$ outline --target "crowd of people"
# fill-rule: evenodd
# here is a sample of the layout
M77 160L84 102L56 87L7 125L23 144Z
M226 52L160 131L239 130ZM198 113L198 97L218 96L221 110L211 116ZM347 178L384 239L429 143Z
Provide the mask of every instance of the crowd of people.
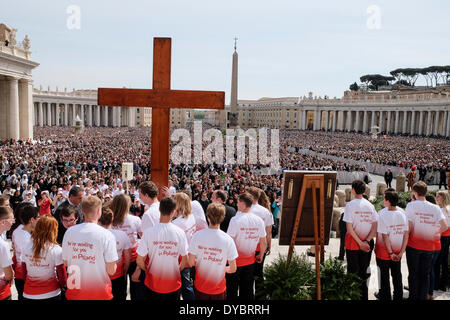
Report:
M0 141L0 206L7 209L0 209L0 231L12 239L15 254L11 261L2 256L2 266L0 299L8 297L8 285L13 279L20 298L37 299L87 299L91 297L102 299L125 299L128 278L131 300L174 299L181 294L184 300L201 299L242 299L264 298L262 287L264 257L269 254L272 236L276 236L282 189L282 171L271 174L261 174L261 170L269 166L260 164L169 164L169 186L159 190L151 183L150 144L151 128L86 128L83 134L75 136L69 128L37 127L35 131L35 141ZM375 140L368 136L351 133L307 132L292 130L280 130L280 164L282 169L311 170L366 171L365 167L315 156L304 155L291 150L305 149L346 158L408 168L414 166L447 172L450 150L448 141L439 139L408 140L416 138L388 137ZM87 274L91 274L90 264L94 264L98 278L67 279L67 268L79 266L79 262L86 263ZM39 264L54 267L53 279L41 288L43 283L26 280L49 276L49 272L36 268ZM131 181L122 181L122 162L133 162L134 175ZM80 292L66 285L75 282L84 287L97 282L105 287ZM349 261L349 272L358 273L359 268ZM155 234L162 234L164 240L156 246ZM116 244L100 248L94 246L99 242ZM366 251L358 245L346 249ZM356 252L354 261L362 261ZM6 242L2 242L2 250L6 251ZM30 248L29 242L40 244ZM46 253L45 257L39 256L43 249ZM89 239L91 233L99 235Z

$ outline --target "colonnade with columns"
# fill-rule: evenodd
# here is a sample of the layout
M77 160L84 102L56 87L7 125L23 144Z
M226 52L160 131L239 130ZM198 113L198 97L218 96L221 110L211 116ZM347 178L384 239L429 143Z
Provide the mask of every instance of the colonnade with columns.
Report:
M132 127L136 126L136 108L128 108L101 106L75 102L71 103L51 102L38 101L34 103L34 125L39 126L74 126L78 116L84 126L93 127L118 127L125 126Z

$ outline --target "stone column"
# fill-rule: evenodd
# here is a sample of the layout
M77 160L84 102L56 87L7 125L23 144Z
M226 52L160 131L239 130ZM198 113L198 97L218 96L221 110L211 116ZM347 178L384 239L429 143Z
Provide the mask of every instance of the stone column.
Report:
M363 133L367 133L368 132L367 128L368 120L368 113L365 109L363 115L363 127L362 129Z
M437 136L438 135L438 131L439 123L440 113L439 111L435 111L435 118L433 132L434 136Z
M64 104L64 125L67 126L69 125L69 120L68 122L69 116L69 108L68 104Z
M117 116L116 114L117 120L117 125L115 126L120 127L122 126L121 113L121 107L116 107L117 111L116 109ZM184 112L184 110L181 111Z
M394 133L397 134L398 134L399 126L399 111L395 111L395 118Z
M313 129L315 131L319 130L318 129L318 122L319 114L318 110L315 110L314 113Z
M18 140L20 136L19 107L19 95L18 78L11 77L13 78L8 78L9 92L9 100L7 106L9 105L7 117L7 134L8 138Z
M354 128L356 132L359 132L360 131L359 126L360 128L360 112L358 109L356 112L356 115L355 128Z
M426 132L426 136L430 136L431 132L431 120L432 122L431 115L432 115L431 111L428 111L427 122Z
M386 134L389 134L391 130L391 111L387 111L388 116L387 121L386 130Z
M52 124L52 119L51 114L52 116L51 107L51 103L49 103L51 102L47 103L47 126L51 126Z
M424 112L422 111L420 111L419 122L419 128L418 135L423 135L423 124Z
M329 112L327 109L325 112L325 131L328 131L329 125Z
M77 106L76 104L72 104L72 121L71 126L74 126L75 124L76 114L77 116L76 110Z
M105 119L104 123L105 127L108 127L109 125L109 119L108 108L110 107L105 106L104 108L105 114L105 118L103 119Z
M332 126L332 131L334 132L336 131L337 115L337 111L335 110L333 110Z
M87 105L87 126L92 126L92 105Z
M376 113L375 111L371 111L371 127L369 131L370 133L372 129L372 127L376 126L375 125L375 121Z
M380 112L379 126L378 124L380 132L383 132L384 128L383 126L384 120L384 118L383 111L380 110L379 114Z
M39 126L43 127L44 123L43 118L44 120L43 115L43 107L42 102L38 102L38 122Z
M304 108L301 112L301 129L304 130L305 130L306 126L306 111Z
M450 137L450 113L448 110L447 114L447 118L446 133L446 137Z
M60 104L58 103L56 103L55 108L55 124L56 126L60 126L61 122L60 124Z
M339 129L340 131L344 131L344 125L345 121L344 116L344 111L340 110L342 111L339 111Z
M32 80L21 80L18 85L19 95L20 129L20 138L25 139L33 139L34 110L33 100L32 93Z
M411 127L410 131L410 135L414 135L415 133L415 116L416 112L414 111L412 111Z
M95 123L97 127L100 127L101 123L101 107L97 105L96 107L95 105L96 116Z
M352 128L352 111L350 110L348 111L347 112L347 131L350 132Z
M407 111L404 111L403 113L404 117L403 120L403 124L402 133L405 134L406 134L407 121L408 115Z

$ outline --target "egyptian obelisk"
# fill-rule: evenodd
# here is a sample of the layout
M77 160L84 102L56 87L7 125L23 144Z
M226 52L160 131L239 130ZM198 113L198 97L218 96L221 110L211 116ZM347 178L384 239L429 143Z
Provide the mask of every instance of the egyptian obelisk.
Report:
M237 38L234 38L235 42L234 46L234 50L232 62L232 73L231 92L230 105L229 122L229 126L230 128L234 128L238 127L238 112L237 108L238 84L238 55L236 49L236 44Z

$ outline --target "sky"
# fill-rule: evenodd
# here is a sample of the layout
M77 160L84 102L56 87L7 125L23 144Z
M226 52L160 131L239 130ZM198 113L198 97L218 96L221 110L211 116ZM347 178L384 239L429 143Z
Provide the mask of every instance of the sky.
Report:
M31 41L32 60L41 64L33 72L34 88L50 86L51 90L94 89L102 87L152 88L152 75L153 37L172 37L172 89L226 91L226 105L230 100L232 56L234 49L234 38L238 37L239 70L238 99L258 99L262 97L294 97L306 95L310 92L317 96L342 97L344 91L364 74L387 74L396 68L423 67L434 65L450 65L450 1L427 0L370 0L313 1L287 0L221 0L145 0L110 1L98 0L0 0L0 22L17 29L18 43L27 35ZM420 77L416 85L426 84Z

